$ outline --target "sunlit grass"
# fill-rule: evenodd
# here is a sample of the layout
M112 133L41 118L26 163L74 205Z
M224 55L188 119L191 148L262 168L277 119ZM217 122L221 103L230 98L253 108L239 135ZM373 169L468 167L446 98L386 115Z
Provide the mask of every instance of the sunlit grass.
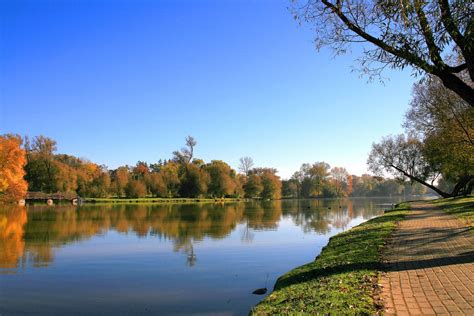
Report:
M447 213L455 216L462 221L473 228L474 226L474 196L470 196L466 197L455 198L441 199L435 200L428 202L439 207L446 211Z

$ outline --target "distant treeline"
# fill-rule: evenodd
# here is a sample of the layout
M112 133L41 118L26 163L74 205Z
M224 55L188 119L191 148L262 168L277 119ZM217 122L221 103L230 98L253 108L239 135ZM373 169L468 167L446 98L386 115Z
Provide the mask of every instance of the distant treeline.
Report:
M422 194L427 191L420 185L412 186L388 179L366 175L359 177L351 175L342 167L331 168L329 164L322 162L306 164L288 180L281 180L275 168L255 168L251 158L245 157L240 159L239 171L234 170L225 162L216 159L207 163L200 159L194 157L194 149L197 143L191 136L187 137L185 147L172 153L174 157L153 163L139 161L133 166L122 166L112 170L89 161L65 154L56 154L56 141L43 136L22 139L18 136L7 135L2 137L21 147L27 160L23 167L29 191L39 191L48 193L59 192L73 192L83 197L98 198L103 197L136 198L149 197L172 198L201 198L205 197L216 198L226 197L239 198L259 198L266 199L293 198L339 197L352 196L382 196L410 194Z

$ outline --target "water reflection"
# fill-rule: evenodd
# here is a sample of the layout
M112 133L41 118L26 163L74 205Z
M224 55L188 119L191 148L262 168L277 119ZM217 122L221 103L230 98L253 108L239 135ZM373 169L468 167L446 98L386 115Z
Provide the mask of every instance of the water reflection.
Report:
M141 238L155 238L172 241L174 252L184 252L187 266L194 267L199 256L195 251L194 245L206 238L215 239L223 239L239 226L240 239L242 243L252 243L256 232L278 229L279 222L285 218L289 218L306 233L327 234L332 228L345 229L353 218L360 217L365 219L373 216L381 209L376 207L376 201L368 200L348 200L291 200L222 204L146 205L107 205L103 206L89 205L78 207L68 205L51 207L39 205L26 208L18 206L3 208L0 212L0 266L2 273L11 273L17 268L24 267L26 262L31 262L34 267L44 267L53 262L55 250L72 243L82 241L98 235L104 235L113 230L122 234L134 234Z

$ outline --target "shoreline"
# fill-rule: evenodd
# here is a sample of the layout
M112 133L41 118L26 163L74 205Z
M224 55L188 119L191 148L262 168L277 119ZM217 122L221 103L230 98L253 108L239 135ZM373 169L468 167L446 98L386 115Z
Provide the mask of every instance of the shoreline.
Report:
M254 315L284 314L293 313L324 314L375 314L381 310L382 306L376 295L379 291L378 282L381 272L382 256L382 250L386 245L388 239L397 227L397 223L409 213L409 202L402 202L392 209L379 216L332 237L314 261L291 270L279 277L271 294L264 299L249 312Z
M250 314L259 315L298 313L309 314L332 314L337 315L380 314L383 310L383 303L380 296L381 288L379 283L383 272L384 252L391 247L389 241L399 224L411 210L411 204L417 201L406 201L396 205L393 209L386 211L381 215L332 237L313 262L294 268L278 278L273 290L268 296L251 309ZM474 196L465 197L431 200L426 202L438 207L448 214L451 214L469 226L473 233L474 215Z

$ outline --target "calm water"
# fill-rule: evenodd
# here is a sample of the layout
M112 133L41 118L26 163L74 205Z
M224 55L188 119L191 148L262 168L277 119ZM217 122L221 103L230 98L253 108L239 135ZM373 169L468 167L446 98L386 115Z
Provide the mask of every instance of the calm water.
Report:
M254 289L264 287L272 289L277 277L290 269L313 260L331 236L380 214L388 207L379 204L399 201L398 199L371 199L247 202L225 204L82 206L33 206L0 209L0 315L35 314L59 315L74 314L247 314L251 307L264 297L251 294Z

